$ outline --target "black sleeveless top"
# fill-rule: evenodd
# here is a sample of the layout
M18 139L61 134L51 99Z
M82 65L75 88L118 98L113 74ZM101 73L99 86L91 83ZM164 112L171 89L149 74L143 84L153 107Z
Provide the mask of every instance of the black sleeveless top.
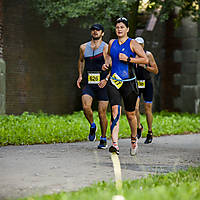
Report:
M145 69L143 69L145 68L139 65L141 64L137 64L137 67L135 69L137 80L151 80L151 77L150 72ZM146 54L146 51L145 52Z

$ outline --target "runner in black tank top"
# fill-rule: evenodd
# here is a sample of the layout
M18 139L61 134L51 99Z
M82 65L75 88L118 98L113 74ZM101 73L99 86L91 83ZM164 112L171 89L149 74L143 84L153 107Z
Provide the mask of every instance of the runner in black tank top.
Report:
M139 109L140 99L143 94L146 118L148 127L148 132L147 137L144 143L146 144L151 143L153 138L152 127L153 118L152 111L153 91L153 86L150 73L158 74L158 70L157 65L153 56L151 52L147 51L145 51L146 54L149 60L149 64L147 65L142 65L140 64L136 65L136 76L138 81L139 95L136 105L136 109L137 123L138 126L137 131L138 138L140 138L142 133L143 127L141 123L140 122L140 116ZM135 40L144 48L144 42L143 38L139 37L138 36Z
M98 100L98 111L100 122L101 132L100 143L98 146L99 149L106 149L107 145L106 137L107 125L108 124L106 114L108 104L107 85L108 80L109 76L108 72L101 71L102 66L105 62L104 58L107 54L108 46L105 42L101 41L104 34L104 29L102 25L98 24L94 24L91 28L91 32L92 40L89 42L85 43L80 46L80 53L79 57L78 66L79 77L77 81L77 86L82 89L82 100L83 110L86 118L90 124L90 130L88 138L91 141L95 141L96 137L95 132L96 134L97 127L94 121L93 116L92 105L93 99Z

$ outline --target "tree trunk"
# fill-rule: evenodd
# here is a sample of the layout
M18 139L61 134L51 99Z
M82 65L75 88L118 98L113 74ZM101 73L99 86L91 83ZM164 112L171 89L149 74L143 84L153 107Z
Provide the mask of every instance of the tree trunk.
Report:
M131 2L131 10L129 14L128 21L129 19L129 37L134 38L135 38L135 34L137 26L137 20L138 12L139 4L140 0L135 0L137 1Z

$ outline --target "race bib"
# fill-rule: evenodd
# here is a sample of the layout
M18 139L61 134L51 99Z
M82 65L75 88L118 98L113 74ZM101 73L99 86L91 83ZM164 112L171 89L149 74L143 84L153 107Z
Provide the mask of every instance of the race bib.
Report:
M88 84L98 84L100 81L100 72L88 72Z
M111 78L112 79L110 79L112 84L118 89L123 85L123 81L119 81L122 80L116 73L114 73Z
M137 81L138 83L138 88L145 88L145 80L139 80Z

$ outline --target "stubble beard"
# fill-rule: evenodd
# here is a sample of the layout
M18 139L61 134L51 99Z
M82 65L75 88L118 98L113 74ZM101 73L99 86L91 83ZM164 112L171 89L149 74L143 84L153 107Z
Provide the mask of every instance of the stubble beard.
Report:
M96 40L100 40L101 37L93 37L92 35L92 39L96 41Z

